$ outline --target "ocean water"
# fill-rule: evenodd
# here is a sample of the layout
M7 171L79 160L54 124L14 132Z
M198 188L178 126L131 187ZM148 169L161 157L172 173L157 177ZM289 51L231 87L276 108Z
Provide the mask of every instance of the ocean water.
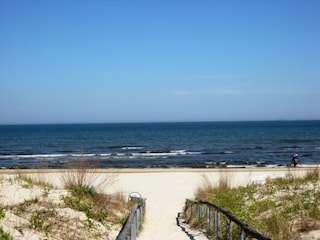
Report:
M300 161L298 166L316 165L320 163L320 121L253 121L249 122L199 122L177 123L133 123L111 124L70 124L48 125L0 125L0 168L38 168L42 167L55 168L62 168L79 160L88 160L96 163L101 168L181 168L185 167L196 168L235 167L261 167L265 166L284 167L291 163L292 154L298 153Z

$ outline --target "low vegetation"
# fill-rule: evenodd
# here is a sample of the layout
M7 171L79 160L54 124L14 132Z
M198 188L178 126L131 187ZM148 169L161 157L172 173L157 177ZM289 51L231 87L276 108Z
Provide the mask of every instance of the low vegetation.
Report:
M2 227L0 227L0 239L3 240L12 240L12 238L8 233L4 231ZM5 217L5 213L3 208L0 205L0 221Z
M129 213L129 206L126 198L121 193L111 194L101 191L112 184L116 177L109 174L98 174L97 170L86 163L80 163L76 169L64 172L62 176L62 181L65 187L64 189L57 189L43 181L34 179L20 174L15 180L2 180L2 185L17 185L17 191L25 191L25 199L18 203L11 204L7 203L0 210L0 218L1 226L11 225L11 228L6 228L6 232L0 227L0 240L12 239L10 235L14 233L19 235L21 239L29 239L37 235L39 239L65 239L69 240L76 239L114 239L114 234L110 237L110 232L119 232L125 221Z
M286 178L268 179L265 185L252 185L245 187L231 188L227 175L221 175L219 183L216 187L207 179L205 179L203 185L197 189L196 200L202 200L211 202L229 211L236 217L247 224L253 229L274 240L284 240L301 239L302 235L313 230L320 230L320 181L319 177L320 170L317 168L308 171L304 177L300 178L294 177L289 173ZM201 227L199 223L193 223Z
M65 166L66 172L61 177L65 187L70 189L75 186L80 186L88 188L93 186L97 189L106 189L113 184L117 176L113 174L101 175L99 172L98 164L93 162L89 162L85 160L80 160L75 163L73 162L68 162Z

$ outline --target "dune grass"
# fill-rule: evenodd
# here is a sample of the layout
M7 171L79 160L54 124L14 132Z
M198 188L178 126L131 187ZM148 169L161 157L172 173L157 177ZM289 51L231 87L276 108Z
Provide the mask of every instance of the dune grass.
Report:
M99 174L99 166L96 162L92 162L80 159L74 162L68 162L65 166L66 169L69 169L61 177L65 187L69 189L75 186L89 187L93 187L96 189L106 189L115 182L117 176L114 174L108 173L110 174Z
M3 240L12 240L12 238L9 233L5 232L2 228L1 226L0 229L0 239ZM0 206L0 221L5 217L5 213L4 209Z
M203 184L197 190L195 195L196 200L202 200L211 202L229 211L242 221L249 225L249 227L275 240L284 240L299 239L301 233L317 229L320 229L320 189L319 182L320 170L317 168L306 170L305 177L295 177L289 173L286 178L269 179L265 185L251 185L244 187L231 188L230 183L232 176L225 175L225 173L221 174L220 179L218 184L214 184L204 177Z
M116 175L112 174L100 174L96 164L85 161L80 159L74 167L74 163L70 163L66 166L69 170L62 175L62 180L66 189L70 189L71 195L63 198L65 204L69 207L79 211L85 212L88 220L88 224L90 225L90 218L100 222L110 221L123 224L127 216L128 212L126 208L126 200L123 194L119 193L112 196L104 193L100 193L99 190L106 190L109 186L113 184L116 179ZM120 217L113 212L125 212L124 216ZM108 210L112 208L112 211Z
M41 193L29 199L26 195L26 200L16 204L9 204L0 211L0 218L3 211L3 218L7 213L17 218L14 228L9 231L5 232L0 229L0 239L11 240L10 234L18 231L23 239L28 239L36 234L40 239L109 239L109 232L115 227L117 233L124 224L129 213L129 206L127 200L122 193L109 194L107 189L116 179L116 175L105 173L99 173L95 164L80 160L73 164L73 168L62 171L61 180L65 189L59 189L55 188L46 181L40 179L46 179L39 169L39 175L33 173L31 177L25 173L18 173L19 177L6 183L10 185L17 184L22 191L27 191L31 193Z

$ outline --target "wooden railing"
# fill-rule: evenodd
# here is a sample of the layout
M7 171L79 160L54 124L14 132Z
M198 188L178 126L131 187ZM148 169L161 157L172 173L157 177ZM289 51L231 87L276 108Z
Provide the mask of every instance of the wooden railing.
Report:
M258 232L248 227L248 225L244 223L235 217L229 212L218 206L212 203L204 201L194 201L187 199L186 201L184 214L187 222L205 229L208 234L215 237L214 239L218 239L235 240L237 239L242 240L252 239L263 240L272 240L269 238L264 236Z
M134 204L132 205L130 214L125 224L120 232L117 237L116 240L136 240L137 234L143 220L145 211L145 199L139 198L135 198L130 201Z

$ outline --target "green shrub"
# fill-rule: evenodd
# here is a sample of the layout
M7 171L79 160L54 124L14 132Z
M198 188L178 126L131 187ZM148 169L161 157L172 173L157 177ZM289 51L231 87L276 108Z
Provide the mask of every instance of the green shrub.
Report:
M108 216L107 207L106 205L101 205L99 201L96 200L97 196L102 197L100 196L104 194L98 194L94 191L93 193L92 188L88 188L80 186L75 186L70 189L70 190L72 194L69 196L63 198L64 201L68 207L81 211L85 213L88 219L94 219L100 222L103 222L106 218ZM92 224L87 224L90 225Z
M1 205L0 207L0 220L1 220L5 217L5 213L3 208L2 207Z
M8 233L4 232L2 228L0 226L0 240L12 240L12 238ZM5 219L5 213L3 208L2 207L1 205L0 208L0 219L1 221L4 217Z
M0 240L12 240L12 238L8 233L4 232L2 228L0 228Z
M95 188L93 186L89 186L73 185L74 186L70 186L70 190L73 196L79 198L93 197L93 196L97 194Z

